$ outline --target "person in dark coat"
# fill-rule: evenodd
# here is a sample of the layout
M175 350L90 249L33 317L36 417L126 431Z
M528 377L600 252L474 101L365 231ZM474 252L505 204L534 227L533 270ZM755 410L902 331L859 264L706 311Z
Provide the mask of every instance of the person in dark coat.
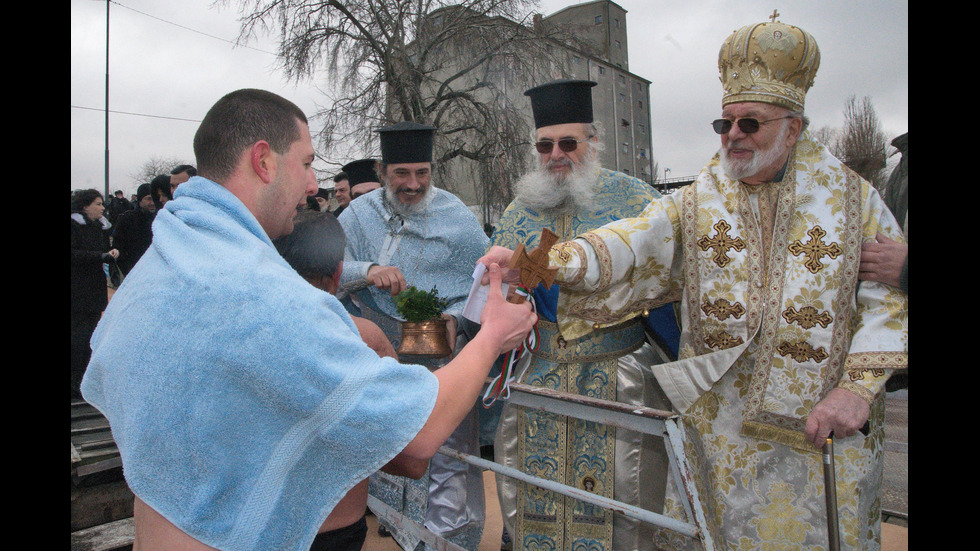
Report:
M152 239L152 232L151 227L156 214L156 207L152 197L150 184L141 184L137 191L137 209L122 214L113 229L113 245L119 252L118 265L124 275L129 273L143 254L150 246Z
M73 398L81 397L80 383L91 354L89 342L101 315L108 303L107 279L103 267L104 262L114 262L119 255L117 250L110 247L108 230L111 225L103 216L105 209L102 195L93 189L75 192L71 198L71 381Z
M125 197L121 190L117 190L113 196L109 197L104 206L106 209L104 215L112 224L115 224L123 213L133 210L134 208L133 204L128 200Z

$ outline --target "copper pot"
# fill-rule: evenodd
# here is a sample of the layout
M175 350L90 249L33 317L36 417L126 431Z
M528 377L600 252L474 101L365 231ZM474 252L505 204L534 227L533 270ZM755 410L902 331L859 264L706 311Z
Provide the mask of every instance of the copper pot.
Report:
M437 358L449 356L452 352L448 342L446 334L447 328L445 319L435 319L422 322L402 322L401 329L401 342L396 353L400 355L410 355Z

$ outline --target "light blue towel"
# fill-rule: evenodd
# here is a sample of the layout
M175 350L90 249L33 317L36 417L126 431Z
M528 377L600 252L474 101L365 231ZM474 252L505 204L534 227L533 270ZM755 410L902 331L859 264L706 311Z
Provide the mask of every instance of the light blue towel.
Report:
M322 521L349 489L392 459L418 433L434 405L439 383L427 369L379 358L360 341L356 328L338 301L306 283L280 257L255 218L233 194L214 183L197 176L179 187L175 198L155 217L152 245L114 295L92 339L93 355L82 385L83 396L107 416L122 456L125 478L136 495L185 532L203 543L221 549L308 549Z

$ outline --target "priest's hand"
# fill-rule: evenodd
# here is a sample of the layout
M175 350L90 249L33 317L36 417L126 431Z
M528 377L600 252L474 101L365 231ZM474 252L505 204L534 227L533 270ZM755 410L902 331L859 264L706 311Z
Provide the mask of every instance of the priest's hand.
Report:
M457 331L458 329L458 323L456 317L450 314L442 313L441 318L445 320L447 329L446 333L448 345L451 350L455 351Z
M481 327L478 335L483 335L491 338L492 342L499 343L499 350L497 355L506 353L516 348L524 341L536 322L538 317L533 313L530 303L514 304L506 302L501 290L503 272L497 263L490 263L488 273L490 287L486 304L481 315Z
M876 238L876 242L867 242L862 245L862 250L859 271L859 280L878 281L897 288L901 286L900 277L908 256L908 245L894 241L879 233Z
M501 269L502 282L512 285L520 283L520 274L519 270L509 268L511 259L514 255L514 251L500 246L493 246L477 262L489 268L493 264L497 264ZM490 273L489 269L484 275L481 283L485 285L490 283Z
M368 281L377 288L388 290L393 297L407 289L407 285L403 275L397 267L389 266L374 265L368 270L367 277Z
M815 448L821 449L832 431L836 437L847 437L856 433L868 420L870 413L870 408L867 402L855 393L843 388L834 388L816 405L807 419L804 430L807 440L813 444Z

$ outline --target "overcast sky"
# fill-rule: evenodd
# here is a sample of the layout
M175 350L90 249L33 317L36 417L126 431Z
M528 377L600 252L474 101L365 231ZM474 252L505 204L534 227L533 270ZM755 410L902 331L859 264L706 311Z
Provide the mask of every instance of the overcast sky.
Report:
M721 42L738 27L765 20L775 7L782 22L800 26L815 36L821 51L821 65L805 106L814 128L843 125L843 106L849 95L871 96L888 139L908 131L908 1L871 0L783 0L772 3L737 0L713 1L621 0L616 3L626 9L631 72L650 81L654 159L674 177L696 174L720 143L708 124L720 114L721 85L718 79L717 56ZM275 69L274 38L262 37L244 47L233 45L238 33L237 2L215 8L206 0L123 0L110 4L109 57L109 128L110 188L133 193L138 183L133 178L150 158L179 159L193 163L192 137L208 108L225 93L244 87L266 88L292 100L309 115L325 100L320 90L330 88L324 74L300 83L288 83ZM71 188L104 188L106 44L106 4L104 0L71 0ZM542 0L540 11L546 15L579 2L572 0ZM322 161L318 167L327 171L354 159L331 159L334 165Z

